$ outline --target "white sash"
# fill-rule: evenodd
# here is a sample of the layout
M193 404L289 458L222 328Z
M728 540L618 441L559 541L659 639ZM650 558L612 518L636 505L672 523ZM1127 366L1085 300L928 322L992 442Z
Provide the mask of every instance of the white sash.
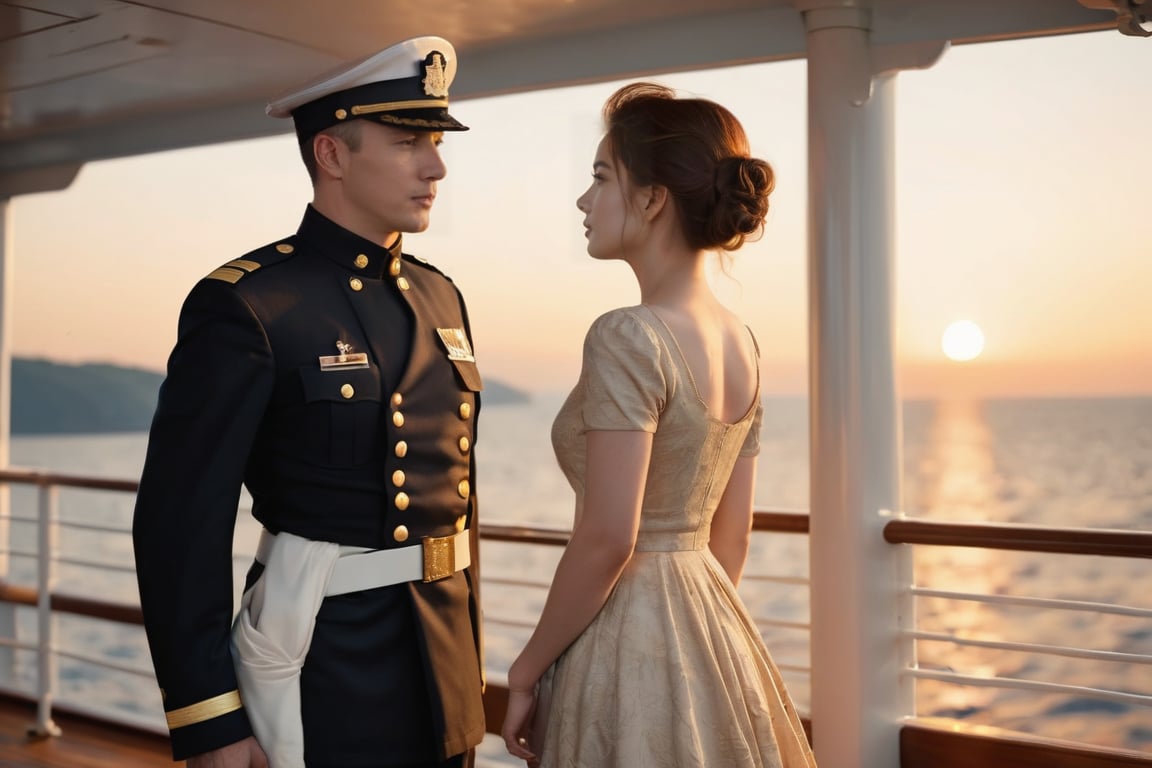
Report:
M241 697L256 738L267 755L270 768L305 768L299 678L312 638L316 615L324 598L328 582L342 548L334 543L314 541L280 532L264 561L265 569L254 586L243 595L240 609L232 628L232 650Z

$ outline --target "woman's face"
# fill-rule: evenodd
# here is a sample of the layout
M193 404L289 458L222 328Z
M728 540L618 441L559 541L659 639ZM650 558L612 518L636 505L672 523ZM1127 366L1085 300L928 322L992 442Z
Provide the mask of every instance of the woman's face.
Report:
M640 218L631 213L630 187L626 172L614 161L606 137L598 145L592 169L593 181L587 190L577 200L577 207L584 215L585 235L588 241L587 250L594 259L624 259L635 245L640 222Z

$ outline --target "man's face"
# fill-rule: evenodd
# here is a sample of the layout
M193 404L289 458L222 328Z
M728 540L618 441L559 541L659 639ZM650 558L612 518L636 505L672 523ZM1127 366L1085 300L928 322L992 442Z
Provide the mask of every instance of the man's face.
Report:
M343 193L348 212L356 222L355 231L383 237L400 232L423 232L429 225L431 208L435 198L437 182L446 176L446 169L438 148L442 140L442 133L389 126L364 120L359 150L347 154L343 177Z

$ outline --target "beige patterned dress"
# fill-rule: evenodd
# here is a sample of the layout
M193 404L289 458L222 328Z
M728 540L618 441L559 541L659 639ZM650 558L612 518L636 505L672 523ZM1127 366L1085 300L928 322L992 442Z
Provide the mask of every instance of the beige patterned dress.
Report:
M600 317L587 334L581 377L558 414L551 433L556 455L582 506L586 430L642 430L655 434L635 553L602 610L545 676L545 689L551 689L538 717L547 723L542 743L542 768L808 768L816 765L790 698L757 629L723 569L708 548L710 523L738 456L758 453L761 412L758 396L741 419L729 425L709 415L671 331L649 308L640 306L615 310Z

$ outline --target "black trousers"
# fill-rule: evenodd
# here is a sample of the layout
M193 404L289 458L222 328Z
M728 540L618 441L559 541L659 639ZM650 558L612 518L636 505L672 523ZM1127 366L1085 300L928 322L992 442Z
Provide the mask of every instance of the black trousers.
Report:
M425 763L414 764L402 766L399 768L463 768L464 764L464 755L457 755L443 762Z
M392 768L464 768L465 764L465 755L458 755L441 762L432 762L410 763L389 767ZM343 768L338 764L327 765L314 765L308 761L308 768Z

